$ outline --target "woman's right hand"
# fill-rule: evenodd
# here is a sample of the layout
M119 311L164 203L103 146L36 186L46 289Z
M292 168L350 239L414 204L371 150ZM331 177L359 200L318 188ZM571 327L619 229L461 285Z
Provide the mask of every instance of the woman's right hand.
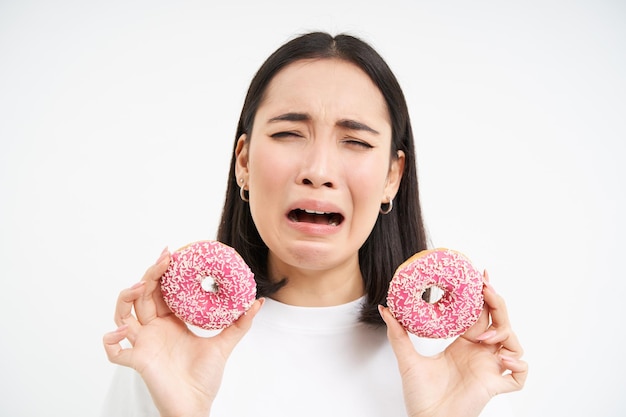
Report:
M110 362L133 368L141 375L149 390L156 406L162 416L207 416L220 385L226 361L235 346L250 328L253 319L263 303L262 299L256 300L246 314L241 316L237 321L214 337L208 338L198 337L189 330L186 325L173 314L165 303L160 290L160 278L167 269L170 261L170 253L166 248L155 264L148 269L140 282L120 293L115 312L115 322L119 329L104 335L103 340L105 350ZM132 346L124 349L120 343L126 338Z

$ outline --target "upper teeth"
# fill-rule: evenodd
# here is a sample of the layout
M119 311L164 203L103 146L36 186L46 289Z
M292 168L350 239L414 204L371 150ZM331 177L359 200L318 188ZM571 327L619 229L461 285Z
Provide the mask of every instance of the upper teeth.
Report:
M322 211L318 211L306 209L304 209L302 210L309 214L318 214L316 215L331 214Z

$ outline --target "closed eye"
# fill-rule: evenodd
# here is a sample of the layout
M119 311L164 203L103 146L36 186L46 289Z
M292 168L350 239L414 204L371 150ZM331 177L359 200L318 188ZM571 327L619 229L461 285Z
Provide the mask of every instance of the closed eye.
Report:
M302 137L302 135L292 131L281 131L283 132L278 132L271 135L269 135L273 138L280 139L278 138L297 137Z
M373 146L367 142L361 140L346 138L343 142L351 146L353 146L365 149L369 149L373 148Z

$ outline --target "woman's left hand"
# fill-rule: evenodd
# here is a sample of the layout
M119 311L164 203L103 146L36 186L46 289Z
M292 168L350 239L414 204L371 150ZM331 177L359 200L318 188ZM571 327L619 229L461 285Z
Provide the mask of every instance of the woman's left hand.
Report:
M381 314L387 325L387 334L397 359L403 383L404 399L409 417L478 416L483 408L491 398L499 394L520 390L523 386L527 376L528 364L520 359L524 351L511 327L504 300L496 293L488 282L488 277L485 272L485 283L483 291L485 303L483 311L477 322L464 334L456 339L444 352L432 357L421 356L415 349L407 333L387 308L381 307Z

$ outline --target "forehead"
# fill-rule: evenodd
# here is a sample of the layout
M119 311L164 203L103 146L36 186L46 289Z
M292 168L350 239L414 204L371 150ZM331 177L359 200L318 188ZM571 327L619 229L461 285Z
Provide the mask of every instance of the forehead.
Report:
M301 60L291 63L279 71L270 82L258 111L305 111L310 112L323 111L326 115L346 116L350 115L381 118L389 124L389 117L386 103L380 90L363 70L356 65L344 60L333 58Z

